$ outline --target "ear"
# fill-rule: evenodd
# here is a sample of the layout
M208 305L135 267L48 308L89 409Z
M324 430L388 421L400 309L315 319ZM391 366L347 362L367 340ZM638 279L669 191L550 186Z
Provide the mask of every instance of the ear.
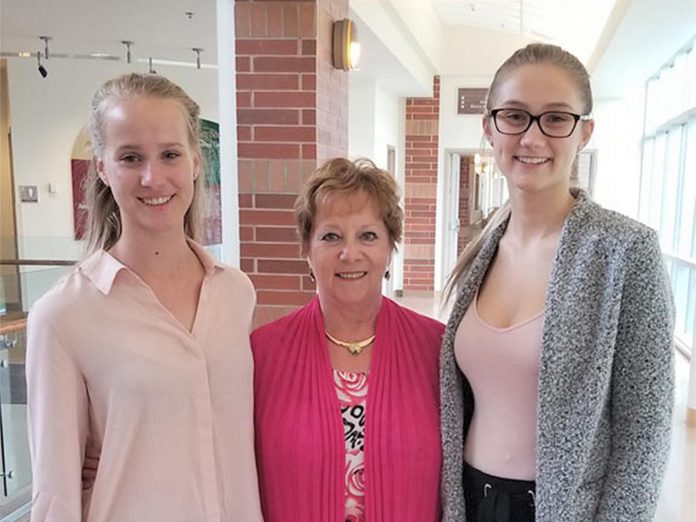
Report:
M583 122L582 129L582 135L581 142L578 148L578 153L586 146L590 140L593 133L595 122L594 120L590 120Z
M195 181L200 176L201 172L201 165L202 163L200 150L196 150L193 155L193 180Z
M482 124L484 135L489 144L493 146L492 134L491 121L491 117L485 114L482 119Z
M104 166L104 162L100 157L96 157L96 165L97 173L101 181L107 186L109 186L108 178L105 172Z

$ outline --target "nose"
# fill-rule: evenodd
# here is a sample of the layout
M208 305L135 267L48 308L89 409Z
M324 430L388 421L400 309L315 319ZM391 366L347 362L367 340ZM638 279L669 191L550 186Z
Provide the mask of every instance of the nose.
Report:
M540 120L537 118L532 121L530 126L521 136L520 140L520 144L525 145L534 145L538 143L546 141L546 136L542 133L540 125Z
M141 173L140 180L142 186L151 187L158 185L162 179L161 172L159 166L152 162L146 162L143 166Z
M348 262L355 260L359 257L359 242L351 240L346 240L341 249L339 254L339 258L341 261Z

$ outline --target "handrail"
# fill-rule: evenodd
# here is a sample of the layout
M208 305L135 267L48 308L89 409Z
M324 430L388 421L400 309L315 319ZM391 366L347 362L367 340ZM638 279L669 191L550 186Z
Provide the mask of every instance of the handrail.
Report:
M71 260L51 260L29 259L25 260L9 259L0 259L0 265L19 266L72 266L77 263L77 261Z
M25 329L27 321L26 317L23 318L12 320L0 325L0 335L4 335L21 331Z

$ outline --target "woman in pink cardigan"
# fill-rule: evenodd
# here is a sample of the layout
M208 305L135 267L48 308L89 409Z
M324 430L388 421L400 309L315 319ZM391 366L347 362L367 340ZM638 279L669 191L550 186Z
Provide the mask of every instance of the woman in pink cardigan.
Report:
M402 217L397 188L392 176L367 160L334 159L327 162L310 177L295 205L302 250L308 261L310 279L316 283L318 297L296 312L257 329L251 336L255 368L255 419L257 462L262 506L265 522L369 522L374 521L427 522L439 520L440 508L438 495L440 466L438 363L443 324L401 307L381 294L382 280L389 277L389 259L402 234Z

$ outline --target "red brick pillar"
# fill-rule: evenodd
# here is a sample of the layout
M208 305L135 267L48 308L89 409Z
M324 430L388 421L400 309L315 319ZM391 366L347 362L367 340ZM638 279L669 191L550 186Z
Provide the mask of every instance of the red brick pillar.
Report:
M275 1L237 0L235 5L240 228L241 268L249 274L257 290L256 324L262 324L287 313L308 301L315 293L314 285L309 280L307 262L301 258L298 240L295 231L293 205L302 184L319 162L328 157L347 154L347 135L348 73L333 69L331 58L332 21L348 16L348 0Z
M405 187L404 278L404 292L431 292L434 288L435 233L436 221L436 200L438 157L440 78L434 77L433 98L407 98L406 103L406 116Z

